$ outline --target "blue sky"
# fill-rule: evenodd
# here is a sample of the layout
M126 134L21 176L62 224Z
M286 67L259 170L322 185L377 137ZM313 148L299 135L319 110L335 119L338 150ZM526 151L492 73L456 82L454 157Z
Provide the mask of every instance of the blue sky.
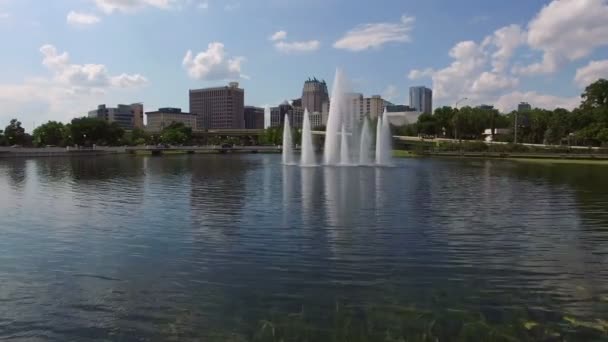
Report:
M336 67L343 68L352 81L353 89L367 95L380 94L397 103L406 103L409 85L427 85L435 90L435 105L452 105L462 97L469 98L468 104L491 103L505 111L511 111L520 100L541 107L576 106L584 85L599 77L608 77L608 0L518 0L504 1L460 0L385 0L381 1L305 0L0 0L0 40L5 45L0 57L0 120L5 123L12 117L19 117L27 128L51 119L66 121L102 103L108 104L144 102L146 111L165 106L188 108L188 89L220 85L237 79L246 90L246 105L275 105L283 100L299 97L304 79L314 76L332 81Z

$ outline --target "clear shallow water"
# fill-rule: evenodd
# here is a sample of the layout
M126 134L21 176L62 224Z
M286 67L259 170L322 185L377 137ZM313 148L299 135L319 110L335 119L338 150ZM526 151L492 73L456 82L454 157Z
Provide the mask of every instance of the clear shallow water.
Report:
M524 306L538 320L559 320L566 314L587 321L608 316L608 168L600 166L527 164L504 161L420 159L397 160L394 168L309 168L283 167L277 155L215 156L195 155L154 158L121 156L103 158L0 160L0 340L204 340L221 331L249 336L266 319L306 311L322 326L340 304L354 308L399 304L427 308L436 304L439 295L451 309L481 312L487 320L499 322Z

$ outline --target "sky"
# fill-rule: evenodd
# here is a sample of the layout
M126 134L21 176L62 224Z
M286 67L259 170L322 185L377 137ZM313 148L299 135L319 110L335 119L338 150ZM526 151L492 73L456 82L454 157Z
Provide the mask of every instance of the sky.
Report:
M341 0L0 0L0 41L4 45L0 57L0 127L14 117L20 119L27 130L48 120L67 121L80 116L102 103L112 106L121 103L143 102L147 112L162 107L180 107L188 111L188 89L223 85L237 80L245 90L245 105L276 105L285 100L300 97L304 80L311 76L327 80L331 89L336 68L342 68L350 79L353 90L369 96L378 94L397 104L409 104L408 87L422 85L434 89L434 106L453 105L465 98L459 105L491 104L506 112L513 110L521 100L541 108L576 107L585 86L601 77L608 77L608 0L521 0L499 1L475 0L379 0L373 1Z

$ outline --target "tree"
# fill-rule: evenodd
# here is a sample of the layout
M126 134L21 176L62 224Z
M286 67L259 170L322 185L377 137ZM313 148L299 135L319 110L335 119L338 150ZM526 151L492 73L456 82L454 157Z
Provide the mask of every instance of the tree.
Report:
M65 146L65 127L62 123L54 121L50 121L38 127L33 131L33 139L34 145L38 146L53 145L61 146Z
M166 144L185 144L191 141L192 137L192 130L190 127L186 127L183 123L172 122L170 125L164 128L161 134L161 141Z
M95 118L82 117L84 118L79 118L73 119L69 127L70 139L74 143L78 145L90 146L94 144L101 145L115 145L123 143L124 135L124 131L116 122L109 124L104 120Z
M418 133L420 134L427 135L435 135L437 132L437 124L436 119L433 115L425 113L419 116L417 124Z
M25 129L21 126L21 122L16 119L12 119L9 125L5 128L4 133L5 138L8 145L23 145L26 141Z
M451 137L453 138L455 134L454 129L453 118L457 110L451 107L445 106L436 109L433 115L435 119L438 132L436 133L445 133L446 137Z
M585 92L581 96L583 100L580 108L585 108L587 109L592 108L603 107L608 106L608 80L602 78L595 82L585 88Z

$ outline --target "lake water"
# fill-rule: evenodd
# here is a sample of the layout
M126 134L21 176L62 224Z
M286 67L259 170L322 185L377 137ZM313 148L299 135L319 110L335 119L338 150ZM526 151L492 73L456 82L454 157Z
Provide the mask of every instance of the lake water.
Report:
M391 168L301 168L281 166L279 155L194 155L154 157L117 156L75 159L0 160L0 340L31 341L160 341L255 340L283 332L336 340L348 328L357 334L386 339L389 323L402 326L433 315L432 325L421 327L439 335L436 326L461 332L468 325L450 326L457 318L486 326L528 325L523 333L605 339L604 325L608 310L608 166L558 165L491 160L401 159Z

